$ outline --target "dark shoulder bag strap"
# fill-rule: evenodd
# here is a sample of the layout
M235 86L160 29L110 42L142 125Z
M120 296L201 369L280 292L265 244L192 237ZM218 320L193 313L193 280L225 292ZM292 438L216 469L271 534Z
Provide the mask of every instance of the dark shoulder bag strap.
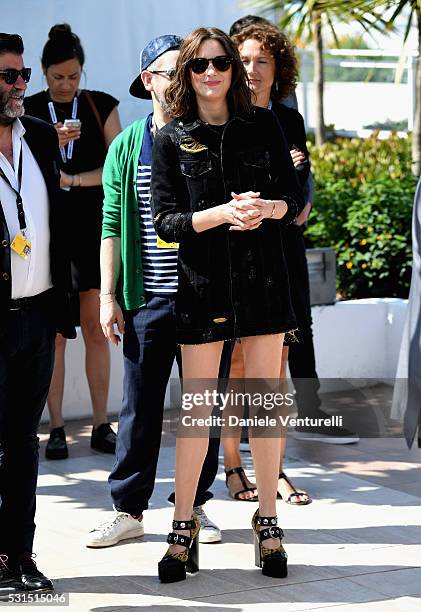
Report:
M104 138L104 142L105 140L104 129L98 110L92 97L89 91L88 91L84 89L83 92L85 96L94 115L100 129L101 133Z

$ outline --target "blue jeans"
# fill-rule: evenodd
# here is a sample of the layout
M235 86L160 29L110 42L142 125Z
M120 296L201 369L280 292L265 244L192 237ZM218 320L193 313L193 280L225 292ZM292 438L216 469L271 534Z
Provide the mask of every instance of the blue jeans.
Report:
M0 338L0 439L4 452L3 462L0 468L0 554L7 554L11 560L24 552L32 552L35 524L36 492L38 469L39 442L37 432L41 416L46 400L53 370L55 327L48 304L43 307L29 308L9 312L5 335Z
M124 387L122 408L119 418L115 463L109 478L111 493L114 505L117 510L135 515L139 515L146 509L154 488L161 438L165 392L169 380L173 362L176 356L180 368L180 355L176 345L175 324L175 301L173 297L148 294L145 307L137 310L124 312L125 330L123 341L124 365ZM218 469L219 439L211 439L200 478L194 505L201 505L213 496L208 490L214 480Z

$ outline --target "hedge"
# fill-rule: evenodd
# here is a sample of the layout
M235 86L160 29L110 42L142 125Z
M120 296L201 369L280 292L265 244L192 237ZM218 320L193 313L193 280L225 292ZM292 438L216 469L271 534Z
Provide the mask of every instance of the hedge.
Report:
M343 298L386 297L407 297L410 282L412 257L411 236L412 208L416 182L410 171L411 155L410 138L402 139L393 134L387 140L379 140L376 133L368 139L337 139L320 147L308 142L311 158L316 190L314 208L310 217L306 237L307 247L332 246L337 253L337 289Z

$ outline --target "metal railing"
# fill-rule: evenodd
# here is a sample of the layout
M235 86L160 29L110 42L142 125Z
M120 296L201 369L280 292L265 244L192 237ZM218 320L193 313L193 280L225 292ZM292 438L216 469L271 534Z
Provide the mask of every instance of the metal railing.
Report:
M387 50L375 49L328 49L324 51L324 66L335 66L346 69L352 68L383 69L406 72L407 76L408 94L406 104L407 126L409 131L413 129L415 111L416 107L416 74L418 55L417 51L406 51L402 53ZM308 85L311 81L310 76L310 71L313 64L313 52L312 48L296 49L300 59L300 81L302 85L303 103L302 113L306 124L308 124ZM354 57L369 58L398 58L391 61L377 61L373 59L340 59L344 58L356 58Z

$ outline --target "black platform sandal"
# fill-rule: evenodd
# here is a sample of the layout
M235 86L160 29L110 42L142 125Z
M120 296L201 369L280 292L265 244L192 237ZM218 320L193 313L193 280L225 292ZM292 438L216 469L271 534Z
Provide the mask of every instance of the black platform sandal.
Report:
M257 509L252 518L252 527L254 532L255 562L256 566L262 568L262 574L274 578L282 578L286 577L288 572L287 567L287 555L281 543L277 549L269 549L264 547L262 543L265 539L272 538L279 538L281 541L285 534L277 525L277 517L261 517ZM260 525L264 527L262 530L259 530Z
M173 532L169 533L167 539L167 543L171 545L177 544L185 547L185 550L179 553L172 553L168 550L161 561L158 564L158 572L160 581L164 583L169 583L181 581L186 579L186 572L194 574L199 571L199 545L198 536L200 528L200 523L194 512L191 520L185 521L173 521L172 526ZM190 537L175 533L175 530L185 530L190 529Z
M226 480L226 485L228 489L230 497L238 501L255 502L259 500L257 495L251 498L244 498L240 497L241 494L247 492L252 491L256 491L256 486L248 487L245 474L243 467L235 467L229 470L225 470ZM230 489L228 482L229 477L238 473L243 489L240 490L233 494Z

